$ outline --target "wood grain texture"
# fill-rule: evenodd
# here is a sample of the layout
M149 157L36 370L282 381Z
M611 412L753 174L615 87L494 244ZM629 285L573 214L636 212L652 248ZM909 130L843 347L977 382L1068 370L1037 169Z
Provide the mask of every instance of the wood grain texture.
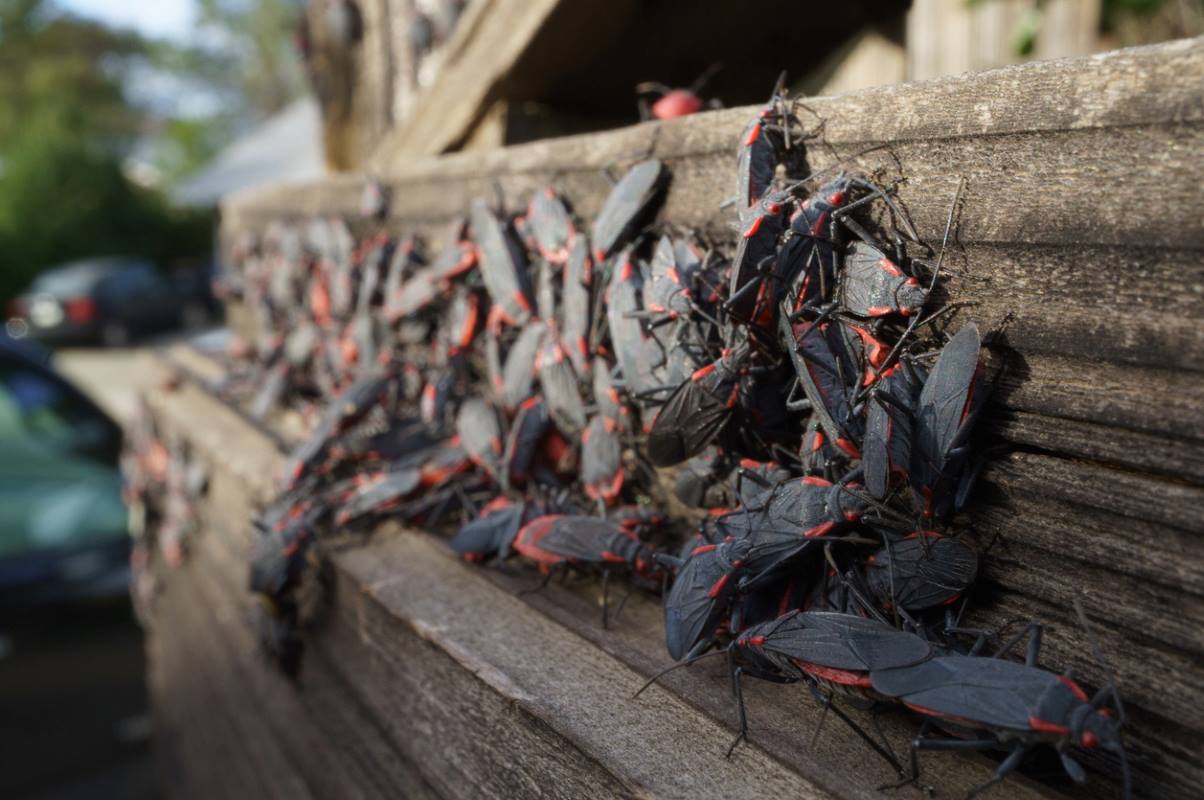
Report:
M972 516L958 523L989 555L971 621L984 626L1037 618L1048 624L1042 662L1098 686L1106 677L1070 607L1082 597L1126 699L1138 795L1195 798L1204 779L1200 748L1204 717L1196 700L1204 690L1204 336L1198 308L1204 289L1204 86L1204 39L808 100L804 120L823 131L807 145L811 168L845 162L898 184L898 194L925 239L938 242L957 182L967 179L953 244L946 255L948 299L975 303L962 317L980 321L1005 367L983 430L993 456L976 493ZM659 714L623 699L630 686L665 663L656 599L637 597L610 632L598 627L598 584L582 581L518 600L509 594L535 580L527 570L473 572L449 560L429 537L393 532L338 557L339 585L330 624L316 639L314 662L342 682L391 748L424 769L423 782L439 795L464 791L446 778L514 749L540 751L505 775L489 776L485 793L554 791L530 777L543 768L595 778L599 792L679 794L683 757L696 777L695 796L713 786L738 794L763 770L780 792L800 779L838 796L870 797L889 776L835 719L810 743L818 712L802 688L748 684L754 746L736 752L746 783L739 784L719 757L731 732L732 705L720 664L700 664L669 676L651 700ZM597 210L606 192L601 166L657 154L674 174L660 220L730 241L730 215L718 206L733 190L733 142L750 114L748 108L499 150L388 164L394 199L389 228L430 233L498 183L513 206L546 181L560 187L585 217ZM156 410L230 471L251 505L267 499L280 455L239 416L188 384L156 403ZM361 179L347 175L321 184L246 192L225 203L225 235L255 229L278 217L355 212ZM986 758L931 755L923 763L942 793L968 789L991 770ZM1100 758L1081 797L1115 796L1116 765ZM880 721L889 740L902 749L914 721L887 711ZM994 796L1053 795L1059 790L1019 778L994 791ZM441 753L419 740L449 743Z
M302 681L340 682L364 711L350 727L378 726L384 748L431 770L420 779L438 795L459 793L443 776L501 757L498 742L479 743L480 731L496 731L510 719L481 710L493 691L524 707L523 722L551 727L575 740L574 751L617 747L602 718L633 724L618 709L639 679L664 665L659 604L652 597L633 597L619 623L607 632L598 625L598 584L582 580L522 598L509 596L538 580L529 570L481 571L456 563L428 536L394 528L378 533L370 545L337 556L339 585L329 623L317 635ZM1114 663L1133 720L1130 741L1137 758L1135 768L1153 796L1190 797L1201 770L1194 747L1204 722L1193 704L1183 702L1204 690L1199 664L1202 609L1200 540L1184 507L1194 502L1191 487L1035 454L1017 454L994 463L985 476L972 534L984 543L999 533L1004 542L993 549L972 620L978 625L1038 617L1048 624L1042 661L1053 669L1071 665L1088 684L1103 677L1068 607L1072 595L1084 595L1107 657ZM851 735L830 719L820 740L810 741L820 713L803 688L770 686L750 680L747 690L755 746L778 763L788 765L840 797L873 797L890 770L871 759ZM201 604L221 606L223 597L239 597L248 535L243 519L271 486L270 469L245 474L217 472L203 561L188 567L209 571L221 591L208 590ZM167 426L186 426L199 414L214 422L194 441L207 458L246 463L238 454L256 441L246 422L203 392L182 387L155 404ZM731 734L734 715L722 665L700 665L663 679L664 687ZM926 778L947 791L966 790L988 776L991 762L978 756L941 756L925 759ZM532 622L527 605L598 649L563 653L543 639L544 623ZM901 751L915 725L906 715L887 710L879 721L888 739ZM521 792L528 778L497 778L485 794ZM1005 785L1009 796L1053 791L1021 779ZM629 678L595 674L601 653L616 661L610 669L631 670ZM559 758L559 769L591 771L601 755L582 760ZM693 726L673 706L657 712L693 737ZM456 742L456 753L435 758L422 741ZM350 700L306 708L321 722ZM588 664L592 683L560 665ZM622 791L649 786L623 772ZM570 700L547 687L559 679L574 694ZM1080 489L1085 484L1111 481L1118 491ZM449 678L458 668L478 677L465 684ZM707 754L720 765L724 734ZM592 717L575 705L596 703L605 708ZM1107 793L1104 783L1092 783L1083 796ZM528 742L527 733L510 733L506 742ZM224 634L249 645L246 630ZM1149 664L1159 664L1159 681L1149 681ZM585 722L565 723L561 717L580 713ZM483 581L497 585L502 593L480 588ZM479 680L496 685L482 695ZM277 452L263 458L263 463L281 460ZM469 696L471 713L458 703ZM1093 764L1106 772L1116 765Z

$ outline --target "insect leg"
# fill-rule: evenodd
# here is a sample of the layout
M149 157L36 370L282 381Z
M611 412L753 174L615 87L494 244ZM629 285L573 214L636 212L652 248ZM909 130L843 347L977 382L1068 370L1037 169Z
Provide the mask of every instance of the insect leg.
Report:
M972 789L966 796L967 800L979 794L994 785L999 783L1013 770L1020 764L1027 749L1025 743L1019 742L1012 748L1010 753L1002 762L991 779Z
M1027 636L1030 636L1027 648L1025 663L1031 667L1036 666L1040 648L1043 629L1043 625L1036 621L1031 621L1026 627L1012 637L995 652L992 657L999 658L1006 654Z
M840 719L872 749L895 769L897 774L901 777L905 775L905 771L895 756L883 747L859 725L833 703L831 696L825 693L813 684L811 690L814 697L824 708L825 712L830 711Z

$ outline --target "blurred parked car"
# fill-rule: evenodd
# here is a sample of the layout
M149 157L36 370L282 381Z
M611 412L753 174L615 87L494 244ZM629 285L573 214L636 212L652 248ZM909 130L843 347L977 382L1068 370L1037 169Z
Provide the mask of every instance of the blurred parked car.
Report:
M10 305L6 330L12 336L29 336L51 343L98 341L108 346L122 346L138 336L175 327L183 321L199 327L210 313L208 278L184 279L179 287L147 261L126 257L106 257L71 262L44 272L33 282L28 290ZM193 284L204 283L203 291Z
M218 276L216 263L212 261L204 261L172 269L169 274L169 278L179 299L180 315L180 322L185 329L193 331L197 330L223 315L224 309L215 292L215 287Z
M105 598L127 593L130 543L119 468L121 429L102 410L53 369L45 355L29 345L0 334L0 606L40 604L84 597Z

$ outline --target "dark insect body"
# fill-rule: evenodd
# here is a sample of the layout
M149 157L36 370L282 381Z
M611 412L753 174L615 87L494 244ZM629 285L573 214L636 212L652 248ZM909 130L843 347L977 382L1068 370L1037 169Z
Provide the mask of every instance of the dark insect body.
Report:
M635 164L612 189L595 221L590 239L594 248L594 258L599 262L605 261L625 246L643 223L668 180L667 170L659 160L651 159Z

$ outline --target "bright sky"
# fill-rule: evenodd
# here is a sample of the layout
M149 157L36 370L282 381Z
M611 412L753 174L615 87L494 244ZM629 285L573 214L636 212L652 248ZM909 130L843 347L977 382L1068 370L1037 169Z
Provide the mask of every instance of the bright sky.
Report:
M58 0L57 6L79 15L100 20L114 27L133 28L146 36L179 39L188 38L192 32L194 13L194 0Z

